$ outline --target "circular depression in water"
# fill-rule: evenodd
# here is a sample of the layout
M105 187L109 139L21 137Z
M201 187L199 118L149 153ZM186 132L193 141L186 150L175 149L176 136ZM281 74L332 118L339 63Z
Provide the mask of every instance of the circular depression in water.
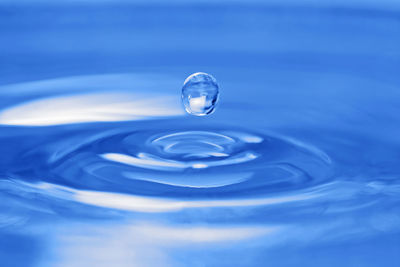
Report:
M168 122L160 123L158 129L142 127L134 128L130 127L122 128L88 137L84 140L79 140L79 144L74 146L67 138L58 142L69 142L68 151L60 151L63 145L52 144L58 151L51 151L46 164L38 169L49 182L79 188L143 195L178 197L198 197L209 196L221 197L265 195L269 193L293 191L322 183L329 179L330 161L328 156L314 147L276 135L258 133L243 129L232 129L228 127L200 127L192 126L168 128Z

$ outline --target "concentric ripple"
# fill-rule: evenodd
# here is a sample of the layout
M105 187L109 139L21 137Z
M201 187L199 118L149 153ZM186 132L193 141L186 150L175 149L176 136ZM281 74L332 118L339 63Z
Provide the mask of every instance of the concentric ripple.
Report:
M232 125L201 123L184 117L178 100L170 95L156 92L159 87L173 87L175 83L174 79L156 78L164 84L153 83L154 77L132 77L128 75L115 75L111 77L80 77L64 79L48 82L22 84L21 87L34 88L61 86L66 83L74 88L81 84L92 85L97 91L100 83L106 90L112 85L118 84L122 91L114 94L98 93L72 95L53 95L43 99L34 99L25 103L9 107L1 112L0 121L3 125L29 126L52 126L48 128L38 129L30 128L29 134L36 143L31 146L28 138L17 158L17 163L7 170L11 177L32 182L40 182L74 190L88 190L109 193L121 193L133 196L148 196L192 199L201 198L213 199L226 198L238 200L247 197L266 197L281 193L286 196L295 195L301 190L331 181L331 162L329 156L311 145L277 134L262 132L249 128L242 128ZM142 93L125 93L131 88L132 82L143 89ZM60 115L55 116L51 110L60 107ZM148 94L143 91L153 92Z
M146 123L134 128L128 122L116 130L103 132L81 138L74 137L64 138L61 142L69 145L52 144L45 149L48 154L46 164L37 168L39 173L45 173L47 182L85 189L128 193L130 194L175 197L225 197L250 195L254 196L277 192L286 192L311 186L322 183L329 179L330 161L328 156L315 148L286 138L252 132L245 129L233 129L229 126L219 127L207 126L207 131L202 127L189 125L180 129L168 129L168 122L160 122L158 129L146 127Z

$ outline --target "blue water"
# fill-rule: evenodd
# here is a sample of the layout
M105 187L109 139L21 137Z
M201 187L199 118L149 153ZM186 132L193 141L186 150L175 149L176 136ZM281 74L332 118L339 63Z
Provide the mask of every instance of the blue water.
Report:
M400 266L400 75L400 8L394 1L367 1L368 5L358 1L283 2L173 2L169 4L121 1L59 3L0 2L0 11L0 266L7 266L364 266ZM216 76L220 86L219 105L213 114L203 117L187 115L181 104L182 83L188 75L201 70Z

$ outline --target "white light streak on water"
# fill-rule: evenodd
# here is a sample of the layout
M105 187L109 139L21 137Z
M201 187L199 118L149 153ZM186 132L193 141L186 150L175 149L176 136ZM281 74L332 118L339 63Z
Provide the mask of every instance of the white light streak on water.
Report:
M29 101L6 109L0 112L0 124L9 125L43 126L76 123L93 122L116 121L139 120L183 115L179 102L175 97L166 95L164 96L158 96L139 94L117 93L98 93L94 94L74 95L68 95L44 98Z

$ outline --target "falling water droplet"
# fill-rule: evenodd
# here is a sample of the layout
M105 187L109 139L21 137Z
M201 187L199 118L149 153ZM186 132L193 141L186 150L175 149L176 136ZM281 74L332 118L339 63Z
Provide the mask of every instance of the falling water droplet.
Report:
M219 92L219 87L215 78L209 74L201 72L197 72L189 76L185 81L183 85L182 92L182 101L186 111L191 115L202 116L208 115L212 113L215 109L218 100Z

